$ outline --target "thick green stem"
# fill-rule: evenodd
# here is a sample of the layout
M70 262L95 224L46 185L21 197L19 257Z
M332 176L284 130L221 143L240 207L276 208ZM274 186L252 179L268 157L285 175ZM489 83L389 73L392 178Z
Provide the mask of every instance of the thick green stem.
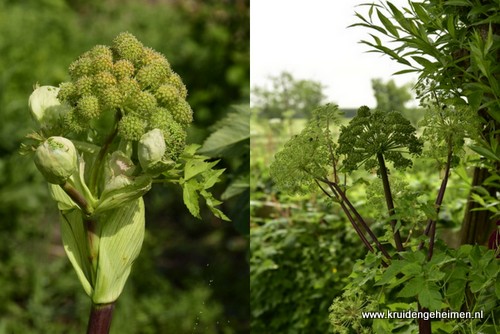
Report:
M395 213L393 199L391 191L388 177L388 173L383 155L381 153L377 153L377 157L379 164L379 170L383 185L385 198L388 211L390 217L394 216ZM398 251L405 251L402 243L400 234L396 227L397 221L392 217L390 223L393 229L395 245Z
M111 326L112 316L113 311L114 307L114 302L109 304L102 304L100 305L92 304L91 312L90 315L87 330L87 334L108 334Z

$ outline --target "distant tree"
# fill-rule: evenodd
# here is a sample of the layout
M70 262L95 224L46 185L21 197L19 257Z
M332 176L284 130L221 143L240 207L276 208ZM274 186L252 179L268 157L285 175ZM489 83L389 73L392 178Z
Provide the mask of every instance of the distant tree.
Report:
M408 107L407 105L413 98L411 91L412 85L410 84L399 86L392 79L384 83L382 79L376 78L378 79L372 79L372 87L377 104L376 109L387 112L393 111L397 111L403 114L415 127L423 116L423 110L419 108Z
M408 102L413 98L409 90L411 86L405 85L398 87L392 79L384 83L381 79L372 79L372 87L377 104L377 109L384 111L403 111L407 102Z
M289 72L283 72L278 76L270 78L272 85L270 89L266 87L255 87L252 91L252 98L255 108L264 116L268 118L283 118L285 112L289 113L288 117L308 117L311 110L323 103L326 96L323 93L324 86L319 82L308 80L296 80Z

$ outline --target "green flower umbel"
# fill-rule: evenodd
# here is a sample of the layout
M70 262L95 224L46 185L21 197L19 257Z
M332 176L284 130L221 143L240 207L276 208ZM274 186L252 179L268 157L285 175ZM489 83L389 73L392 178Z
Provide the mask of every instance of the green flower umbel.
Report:
M186 100L187 90L179 76L172 70L168 61L163 55L145 46L130 33L121 33L114 40L111 46L98 45L82 55L70 65L69 72L72 81L61 84L58 98L64 103L70 106L71 110L64 116L65 127L75 134L93 137L101 119L115 115L118 120L117 128L119 137L128 141L139 141L143 135L154 129L161 131L168 145L173 143L174 147L167 147L166 154L172 159L176 159L185 145L186 128L193 120L191 108ZM178 147L180 142L182 147Z

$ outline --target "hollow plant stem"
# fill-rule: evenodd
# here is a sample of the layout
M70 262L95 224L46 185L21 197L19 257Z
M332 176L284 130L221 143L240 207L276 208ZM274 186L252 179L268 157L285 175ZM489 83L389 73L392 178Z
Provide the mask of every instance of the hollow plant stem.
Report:
M436 217L438 216L441 208L447 186L448 181L451 167L452 155L452 148L450 143L446 164L444 176L439 189L438 194L435 201ZM426 227L423 234L429 236L429 246L427 258L429 260L431 260L433 253L434 243L435 239L436 221L435 219L429 219L427 223ZM420 242L419 249L423 249L423 242Z
M351 224L362 241L365 246L370 252L375 253L375 251L373 247L367 239L355 218L352 215L349 209L344 202L340 197L340 196L330 184L330 188L334 194L333 196L324 189L321 185L318 180L315 180L318 186L326 196L332 199L334 196L339 203L342 209L346 215ZM388 263L381 259L381 263L384 267L388 267Z
M336 199L339 201L342 209L346 215L351 224L362 241L369 251L374 252L374 249L366 238L360 227L358 225L345 204L340 198L337 192L334 193ZM314 180L322 191L324 193L330 198L334 197L325 190L321 185L318 180Z
M93 302L91 310L87 330L87 334L108 334L111 326L112 317L114 308L114 303L106 304L94 304Z
M377 153L377 157L379 164L379 170L383 185L385 198L389 216L393 216L395 213L394 205L388 177L388 173L384 158L381 153ZM394 240L396 247L399 252L404 251L404 249L399 231L396 228L396 220L392 217L390 222L392 227L394 235Z

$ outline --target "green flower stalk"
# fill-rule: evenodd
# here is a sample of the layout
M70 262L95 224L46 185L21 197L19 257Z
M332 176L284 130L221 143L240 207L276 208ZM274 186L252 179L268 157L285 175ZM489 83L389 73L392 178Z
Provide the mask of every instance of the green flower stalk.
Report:
M229 219L214 206L221 204L207 190L217 182L223 170L212 170L217 162L205 163L205 157L196 155L197 146L186 146L186 129L193 120L191 107L186 100L187 90L178 74L173 71L163 55L145 46L130 33L121 33L114 40L112 46L98 45L83 54L69 66L70 81L61 83L59 87L42 86L36 88L28 102L39 128L38 133L29 136L39 142L32 148L35 152L34 162L49 184L50 192L61 213L61 228L64 248L85 291L94 303L87 333L108 333L113 307L121 293L142 245L145 229L144 203L142 197L151 187L153 180L160 182L175 182L183 187L185 203L191 213L199 217L198 199L201 195L218 218Z

